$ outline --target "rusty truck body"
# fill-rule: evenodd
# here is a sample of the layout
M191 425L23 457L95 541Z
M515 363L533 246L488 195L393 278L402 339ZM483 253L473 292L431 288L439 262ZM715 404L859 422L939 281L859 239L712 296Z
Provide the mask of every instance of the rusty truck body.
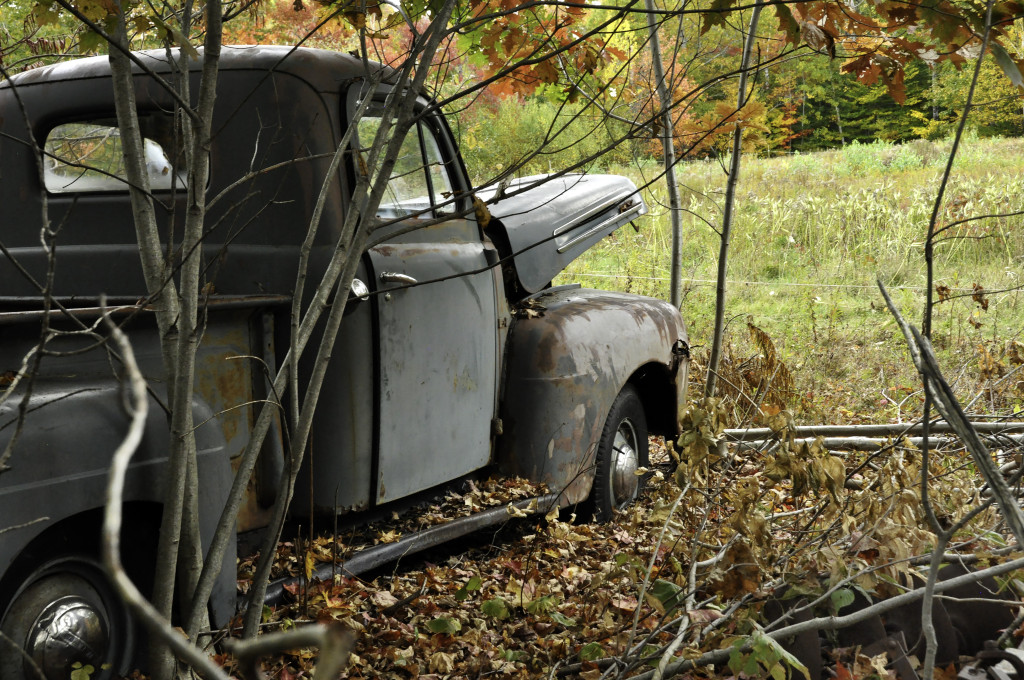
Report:
M653 298L549 284L568 262L646 209L631 181L606 175L566 175L546 182L527 177L489 197L491 221L484 230L474 217L470 182L445 119L422 97L414 127L378 215L389 220L363 254L319 406L311 444L312 484L300 484L298 507L349 514L387 507L475 474L514 474L549 487L563 505L591 499L602 517L631 501L637 491L637 468L647 463L647 433L675 435L687 378L687 334L677 309ZM101 297L130 338L151 394L147 430L125 480L125 565L141 585L152 570L169 440L158 332L149 308L126 184L121 173L110 69L105 57L41 67L0 83L0 357L0 447L10 451L0 475L0 630L25 653L0 650L2 680L29 678L27 655L55 680L78 661L123 672L136 652L131 623L98 562L98 537L109 459L129 426L123 399L123 368L98 324ZM290 309L300 248L326 171L361 97L383 97L386 90L366 91L365 64L351 56L310 49L224 48L219 76L208 196L217 196L204 238L203 327L195 377L200 523L204 541L211 535L259 406L288 345ZM167 234L184 211L183 172L174 162L173 100L150 76L136 68L136 95L152 189ZM265 525L283 468L280 430L265 445L236 529L242 533ZM356 171L354 152L341 165L309 260L313 279L334 249ZM234 554L226 557L210 609L221 623L235 611ZM353 149L380 124L373 102L352 136ZM162 51L138 55L153 72L169 73ZM52 230L54 249L43 246L45 229Z

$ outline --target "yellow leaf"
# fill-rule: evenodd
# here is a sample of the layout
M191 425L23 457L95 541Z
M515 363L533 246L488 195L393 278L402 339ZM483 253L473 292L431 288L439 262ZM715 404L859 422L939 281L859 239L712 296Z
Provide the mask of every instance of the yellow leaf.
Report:
M315 567L316 561L314 555L310 550L305 553L304 567L305 565L305 575L307 580L311 579Z
M528 513L526 513L511 503L506 506L507 513L511 516L514 517L526 517Z
M491 215L486 205L482 200L475 196L473 198L474 212L478 223L482 229L485 229L488 225L491 219Z

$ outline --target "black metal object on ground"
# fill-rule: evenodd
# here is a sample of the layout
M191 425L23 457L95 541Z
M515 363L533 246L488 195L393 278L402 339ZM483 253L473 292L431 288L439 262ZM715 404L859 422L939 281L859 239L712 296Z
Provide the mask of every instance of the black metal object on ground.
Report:
M340 564L321 564L313 573L313 579L328 580L335 574L355 576L430 548L435 547L485 528L497 525L510 518L509 507L527 513L532 506L545 513L557 503L558 494L546 494L541 496L516 501L444 523L407 536L396 542L377 545L359 552ZM271 606L280 605L284 600L287 586L300 583L305 577L293 577L274 581L268 586L264 603ZM239 608L244 607L244 597L239 597Z

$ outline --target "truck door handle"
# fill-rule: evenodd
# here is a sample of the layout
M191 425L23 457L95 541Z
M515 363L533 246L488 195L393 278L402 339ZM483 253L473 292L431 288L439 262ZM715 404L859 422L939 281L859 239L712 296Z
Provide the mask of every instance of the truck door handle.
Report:
M386 283L392 283L407 284L411 285L419 283L415 278L405 274L396 272L384 271L386 272L381 272L380 277L381 282Z

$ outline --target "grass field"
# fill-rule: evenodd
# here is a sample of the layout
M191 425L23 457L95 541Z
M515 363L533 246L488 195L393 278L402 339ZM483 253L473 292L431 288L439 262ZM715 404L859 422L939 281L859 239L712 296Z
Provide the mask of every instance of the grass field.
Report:
M752 395L757 387L743 382L744 361L757 354L748 332L748 321L768 334L791 372L795 388L786 405L805 423L905 420L921 410L919 383L902 339L874 283L879 275L909 320L919 327L923 309L925 277L923 243L950 144L921 141L905 145L854 145L835 151L768 159L743 158L729 258L727 360L722 376ZM976 413L1008 414L1024 405L1024 385L1016 371L1024 352L1014 344L1024 326L1024 300L1016 287L1024 283L1024 217L1018 214L975 220L949 230L936 250L936 285L949 287L952 297L937 306L933 338L945 373L965 401L981 396L970 409ZM671 235L661 168L655 165L612 168L652 188L644 195L652 212L640 221L640 232L625 227L574 263L559 281L668 297ZM718 160L683 164L679 178L683 200L683 313L689 324L698 367L706 357L713 319L722 199L726 176ZM968 217L1024 211L1024 139L970 140L961 148L940 214L939 227ZM740 398L735 412L737 423L747 417L749 402ZM990 292L975 300L975 284Z

